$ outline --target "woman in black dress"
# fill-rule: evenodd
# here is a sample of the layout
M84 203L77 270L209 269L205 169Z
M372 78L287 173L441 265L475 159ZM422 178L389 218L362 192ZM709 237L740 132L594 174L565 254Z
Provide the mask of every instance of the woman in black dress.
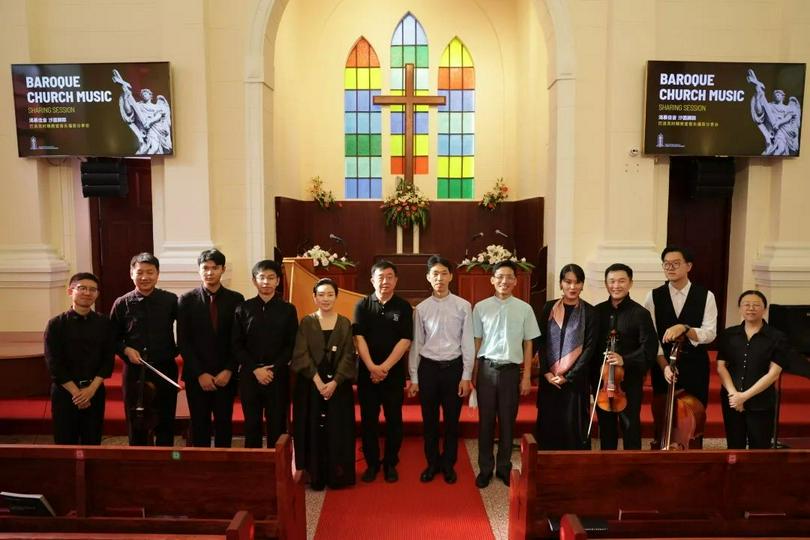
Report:
M326 278L318 281L313 289L313 297L318 310L303 318L298 329L291 367L297 374L293 404L295 460L297 469L308 471L311 489L321 490L326 486L336 488L355 484L355 451L353 381L356 377L356 362L350 320L333 310L339 289L333 280Z
M590 396L589 383L590 362L593 356L598 325L594 307L580 298L585 278L583 269L575 264L568 264L561 269L559 278L562 298L546 302L539 320L542 334L539 340L540 368L540 382L538 390L538 414L536 430L539 449L547 450L578 450L591 448L587 435Z

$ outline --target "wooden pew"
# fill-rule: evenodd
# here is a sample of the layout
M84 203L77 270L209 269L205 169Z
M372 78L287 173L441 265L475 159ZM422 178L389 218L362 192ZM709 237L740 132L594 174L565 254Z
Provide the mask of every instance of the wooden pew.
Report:
M47 518L0 515L0 531L129 533L202 534L224 535L239 511L248 512L254 519L255 538L305 539L306 531L303 485L292 474L292 443L288 435L282 435L274 449L228 449L1 445L0 450L0 491L44 494L59 517Z
M509 538L513 540L528 538L549 538L557 536L557 525L564 514L575 514L590 538L642 537L753 536L810 536L810 451L798 450L653 452L649 451L605 452L539 452L533 436L525 435L521 447L522 470L511 472ZM574 525L566 533L568 538L583 538Z

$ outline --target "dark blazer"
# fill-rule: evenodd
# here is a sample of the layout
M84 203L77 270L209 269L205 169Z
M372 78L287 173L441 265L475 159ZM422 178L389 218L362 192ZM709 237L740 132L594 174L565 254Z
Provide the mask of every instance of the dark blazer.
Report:
M204 372L215 376L224 369L230 369L235 375L238 365L231 349L231 337L235 308L245 300L241 293L221 287L217 293L216 303L217 309L218 331L214 332L210 316L208 294L201 285L179 297L178 304L178 315L177 324L178 344L183 360L183 381L195 381Z
M326 351L331 350L332 346L338 347L334 356L335 368L335 381L339 384L356 379L357 371L357 363L355 357L355 350L352 335L352 325L348 318L338 315L338 319L328 342L324 344L323 333L316 315L312 314L306 316L301 320L298 330L291 365L292 370L309 379L313 378L325 356Z

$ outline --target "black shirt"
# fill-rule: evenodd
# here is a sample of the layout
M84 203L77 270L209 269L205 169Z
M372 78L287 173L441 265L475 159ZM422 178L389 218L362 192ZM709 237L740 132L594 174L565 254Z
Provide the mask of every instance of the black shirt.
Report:
M383 363L388 357L398 342L403 339L413 340L413 308L408 302L395 294L384 304L379 301L376 294L372 293L356 304L354 315L353 334L364 337L373 363L378 365ZM394 370L405 372L405 362L400 361L394 366ZM368 371L364 363L360 361L360 369Z
M718 360L726 361L726 367L737 390L743 392L752 386L768 372L771 361L784 368L789 360L790 348L785 334L764 322L763 327L748 340L743 323L726 329L720 334L718 342ZM772 385L764 391L746 401L744 407L749 410L767 410L775 406L775 389ZM725 401L727 394L724 387L721 392Z
M62 385L68 382L92 381L96 376L107 378L112 374L115 353L111 323L106 316L92 311L83 316L71 309L49 320L44 334L45 356L52 379L55 384Z
M146 360L152 364L162 364L173 363L178 353L174 337L173 324L177 317L177 296L173 293L156 288L148 296L144 296L136 289L116 299L111 312L111 320L114 326L117 353L128 363L128 359L124 353L125 347L131 347L143 354L146 350Z
M648 310L627 296L615 308L610 299L596 306L599 322L599 331L596 344L597 351L604 351L611 330L616 328L618 335L616 350L622 357L625 365L625 375L641 379L649 366L653 364L657 355L658 343L657 337L651 316ZM597 370L601 368L601 359L595 365Z
M288 366L291 359L298 326L296 307L284 300L276 293L266 304L258 295L244 302L235 309L232 337L233 352L243 373L251 372L261 365L274 365L276 369Z

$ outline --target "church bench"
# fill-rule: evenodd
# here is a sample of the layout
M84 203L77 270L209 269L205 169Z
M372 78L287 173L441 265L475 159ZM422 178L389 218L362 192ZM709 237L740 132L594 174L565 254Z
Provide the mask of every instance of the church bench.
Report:
M576 514L590 538L647 537L663 537L810 536L810 499L807 495L810 482L810 452L801 450L755 451L714 450L678 452L629 451L625 452L538 452L536 442L531 435L525 435L521 447L521 471L512 471L510 498L509 539L556 537L560 518L566 514ZM568 537L581 539L576 528L572 528Z
M0 532L21 531L20 526L39 527L31 532L46 532L49 527L70 527L65 532L102 532L186 534L224 534L237 512L244 511L252 515L256 538L304 539L306 532L303 486L292 473L292 445L290 437L284 434L273 449L146 448L142 447L13 445L0 445L0 491L45 494L58 518L38 518L0 514Z

